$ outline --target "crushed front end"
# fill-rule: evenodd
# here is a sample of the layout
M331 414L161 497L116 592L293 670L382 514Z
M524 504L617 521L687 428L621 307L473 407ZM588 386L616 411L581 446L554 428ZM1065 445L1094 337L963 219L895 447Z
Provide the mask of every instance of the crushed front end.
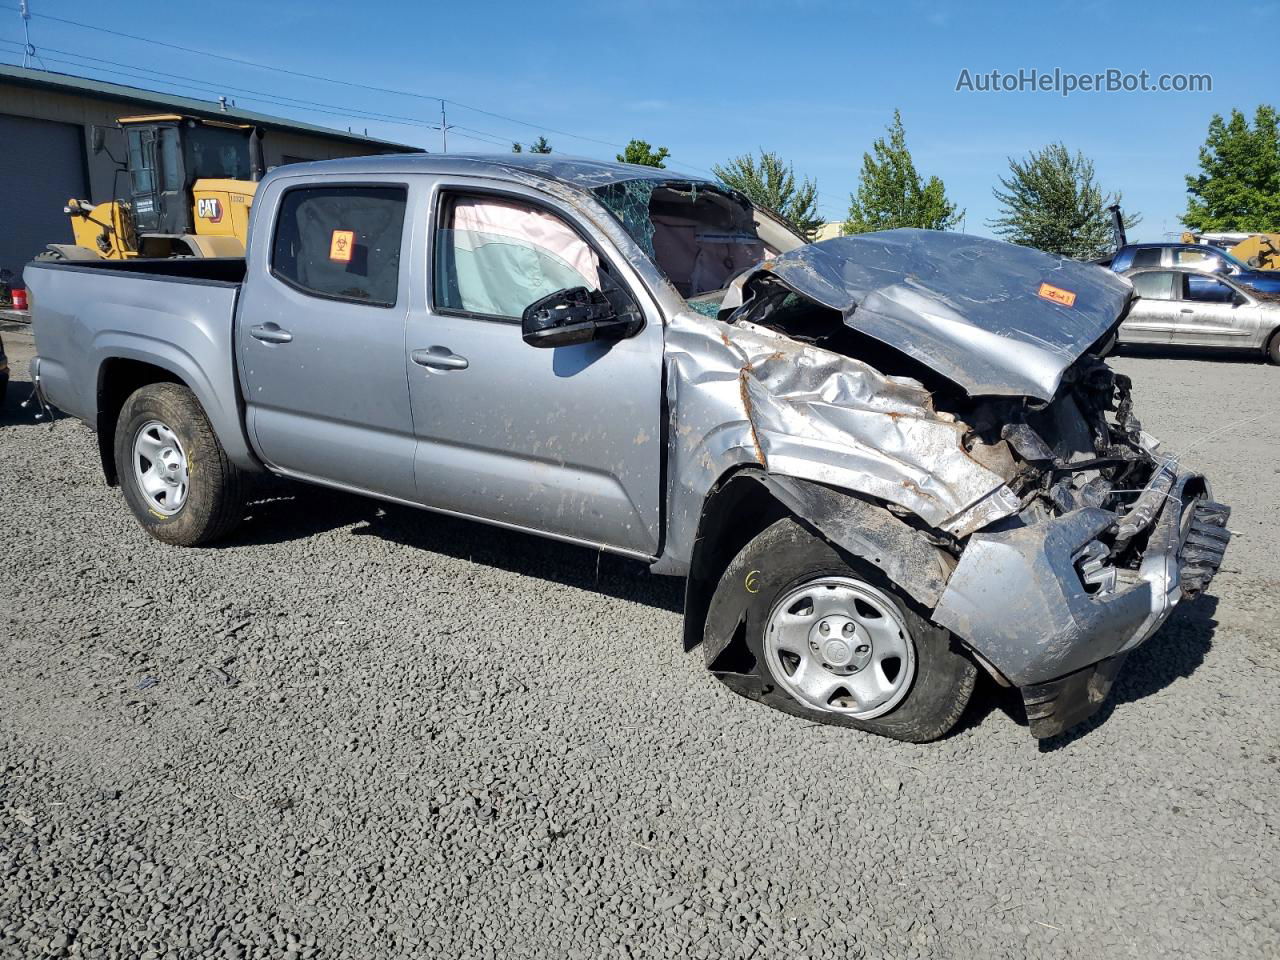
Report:
M686 313L667 327L668 389L673 416L671 545L678 551L692 542L690 516L717 479L744 465L770 476L784 503L842 549L880 568L940 625L950 630L998 680L1021 689L1034 736L1053 737L1100 707L1125 656L1154 633L1181 600L1203 591L1218 569L1229 538L1227 507L1214 502L1207 481L1161 449L1134 417L1130 382L1098 357L1132 305L1133 286L1110 271L996 241L939 231L897 230L824 241L781 254L736 279L721 302L716 321ZM801 496L793 479L812 487Z
M972 428L965 442L971 456L1001 473L1020 500L1019 512L969 536L932 618L966 641L997 673L1022 691L1033 736L1050 737L1085 719L1101 706L1126 655L1157 631L1179 601L1202 592L1217 571L1230 536L1226 526L1230 508L1213 501L1208 482L1159 449L1133 416L1129 380L1088 354L1067 371L1057 395L1047 403L1012 398L970 402L955 414Z

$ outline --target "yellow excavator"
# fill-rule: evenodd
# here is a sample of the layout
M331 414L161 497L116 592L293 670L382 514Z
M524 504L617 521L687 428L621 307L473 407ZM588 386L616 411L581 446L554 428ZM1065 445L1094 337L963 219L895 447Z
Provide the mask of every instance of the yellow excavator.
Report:
M97 205L72 197L64 209L71 219L74 244L49 244L36 260L115 260L139 257L243 257L250 207L263 171L260 131L253 126L173 114L121 118L118 123L124 133L126 158L121 164L120 177L128 176L128 196Z

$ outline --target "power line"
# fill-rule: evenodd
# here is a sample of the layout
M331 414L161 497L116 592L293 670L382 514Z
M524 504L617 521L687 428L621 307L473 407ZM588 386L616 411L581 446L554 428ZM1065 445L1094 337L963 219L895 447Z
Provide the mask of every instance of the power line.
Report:
M31 13L30 16L88 30L258 69L358 89L424 100L439 101L466 110L547 133L593 143L619 150L626 150L626 145L546 126L484 109L452 99L333 78L252 61L103 27L47 14ZM312 106L310 101L293 100L307 109L348 118L365 113L368 119L382 119L386 122L401 123L439 130L439 126L407 118L393 119L394 115L379 115L356 108L337 108L346 111L334 113L319 106ZM503 146L510 144L511 140L485 139L499 135L459 126L448 125L459 130L471 130L471 134L457 134L467 139ZM715 179L714 172L692 164L679 164ZM289 106L277 99L262 99L265 95L257 93L258 101L281 106ZM0 3L0 7L22 13L27 11L9 4ZM113 62L76 53L72 55L107 63ZM133 67L163 76L162 72ZM93 68L106 73L117 72L101 68ZM49 58L55 62L68 62ZM72 62L72 66L84 66ZM27 0L22 0L24 8Z
M169 86L214 93L234 92L248 95L247 101L306 110L346 119L371 120L438 131L438 125L411 117L406 117L277 95L270 95L251 89L178 75L49 47L42 47L47 51L67 54L78 59L71 60L55 57L46 58L51 62L137 79L163 83ZM458 127L473 135L461 134L465 139L505 147L510 142L498 134L466 127ZM0 38L0 43L21 48L21 43ZM128 69L117 70L95 64L110 64ZM159 80L146 76L140 76L139 72L164 78ZM94 65L81 61L95 61Z
M549 127L490 111L451 99L323 76L266 64L154 39L47 14L33 13L34 17L123 38L151 44L187 53L208 57L249 67L271 71L302 78L376 92L435 101L442 100L457 107L548 133L599 144L617 149L625 149L625 145ZM5 9L19 10L5 3Z

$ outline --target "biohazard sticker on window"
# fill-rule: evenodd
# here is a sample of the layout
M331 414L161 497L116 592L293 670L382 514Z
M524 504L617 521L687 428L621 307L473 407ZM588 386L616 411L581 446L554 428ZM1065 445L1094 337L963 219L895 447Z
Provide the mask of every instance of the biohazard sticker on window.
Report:
M340 262L350 262L352 258L352 250L354 246L354 231L348 230L333 230L331 236L329 259Z
M1076 293L1052 285L1047 283L1042 283L1039 288L1038 295L1042 298L1059 304L1068 307L1072 307L1076 299Z

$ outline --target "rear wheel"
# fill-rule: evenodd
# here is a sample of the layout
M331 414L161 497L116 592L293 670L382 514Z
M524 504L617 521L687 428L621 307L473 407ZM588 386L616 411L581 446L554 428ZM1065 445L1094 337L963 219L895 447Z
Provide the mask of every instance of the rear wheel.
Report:
M171 383L159 383L141 387L126 400L120 412L115 437L115 457L118 477L127 502L144 530L160 541L181 546L196 546L216 541L231 531L241 519L244 505L241 473L228 459L196 397L184 386Z
M1278 329L1271 334L1266 350L1267 359L1273 364L1280 365L1280 329Z
M750 542L728 566L713 597L708 623L740 623L747 655L709 664L722 681L738 693L789 713L819 722L853 727L900 740L923 742L943 736L956 725L972 695L977 669L957 648L948 631L929 622L910 599L878 569L840 551L791 518L778 521Z

